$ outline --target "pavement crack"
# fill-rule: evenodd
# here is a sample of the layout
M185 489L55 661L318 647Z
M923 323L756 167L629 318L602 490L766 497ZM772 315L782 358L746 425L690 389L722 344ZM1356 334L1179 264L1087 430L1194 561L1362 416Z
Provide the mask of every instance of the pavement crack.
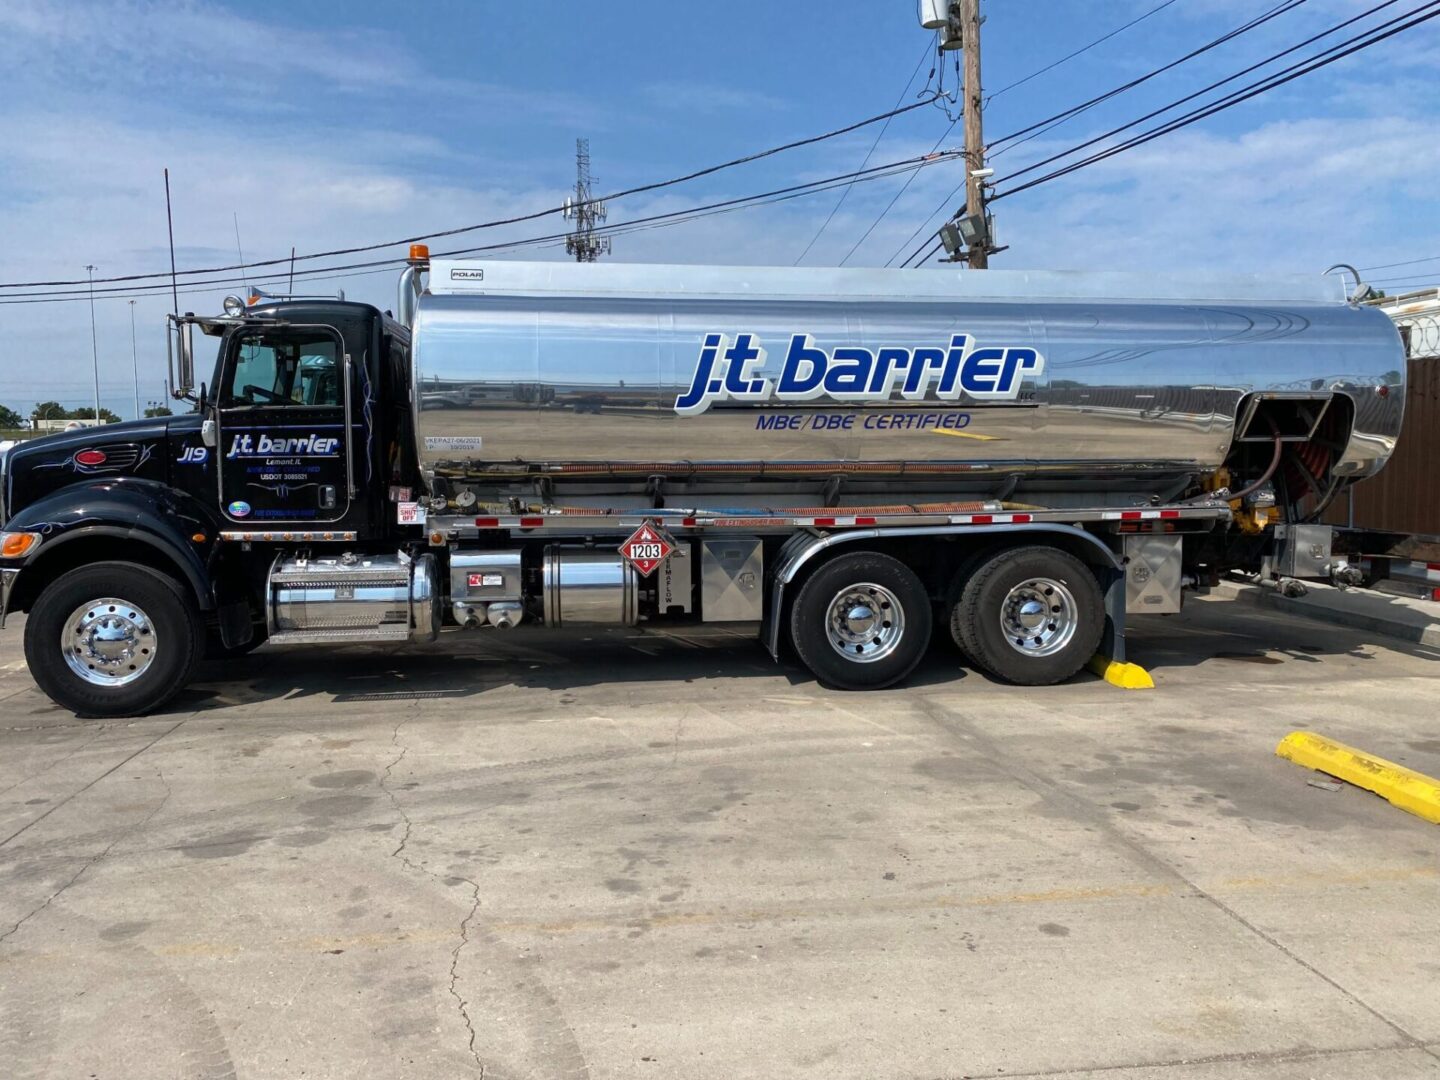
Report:
M0 796L7 794L11 791L45 774L89 747L107 731L110 725L101 724L89 738L41 768L32 773L28 774L6 787L0 790Z
M10 929L0 935L0 944L5 943L29 921L47 909L52 903L73 886L94 866L108 856L113 849L126 839L145 828L169 801L173 791L158 767L155 774L164 788L163 795L154 807L139 821L121 833L99 852L83 862L77 871L57 889L12 925Z
M418 700L412 707L411 713L397 722L392 732L391 747L396 753L383 770L379 782L404 825L400 843L390 854L408 869L444 884L450 883L445 878L412 859L405 853L413 830L413 821L405 809L391 783L393 772L408 755L409 746L400 742L401 729L419 712ZM468 1037L467 1050L483 1080L486 1068L476 1048L477 1033L469 1009L469 1003L459 990L459 975L460 955L469 943L470 925L477 915L481 902L480 886L470 879L460 879L471 888L471 906L459 926L460 940L452 951L449 972L448 992L454 998Z
M28 830L103 780L143 754L182 726L196 714L191 713L170 726L136 750L64 798L54 804L0 841L0 848L5 847Z
M485 1073L485 1066L476 1049L476 1031L470 1014L468 1000L458 991L460 954L469 943L469 928L480 907L480 890L478 884L468 879L464 879L472 891L472 906L460 925L460 941L452 952L452 960L448 990L457 1003L457 1007L468 1033L468 1050L478 1069L482 1080Z
M402 855L409 840L413 826L412 821L400 803L396 794L389 784L393 769L401 763L408 753L409 747L399 745L400 730L411 717L406 717L397 722L392 733L391 745L392 749L399 747L399 752L385 767L380 779L380 784L403 822L403 833L399 846L391 853L392 857L400 858L408 867L414 865Z

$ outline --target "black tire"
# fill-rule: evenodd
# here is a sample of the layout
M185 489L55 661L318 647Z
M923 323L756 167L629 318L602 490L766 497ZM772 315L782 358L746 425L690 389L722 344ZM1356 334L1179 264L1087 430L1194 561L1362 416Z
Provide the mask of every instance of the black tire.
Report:
M165 575L144 565L122 562L94 563L69 571L47 586L33 604L25 626L24 647L28 667L39 688L58 704L84 718L139 717L154 711L174 697L188 683L202 654L206 628L189 590ZM145 616L144 624L126 623L127 629L140 626L133 634L135 657L149 656L132 682L104 686L104 674L83 678L73 668L61 644L72 616L85 606L102 599L117 599ZM117 662L113 677L125 677L123 660ZM87 663L83 654L75 652L77 665ZM148 640L155 651L142 653ZM119 617L127 614L111 605Z
M997 678L1020 685L1038 686L1059 683L1076 674L1095 653L1104 629L1104 602L1096 577L1084 563L1066 552L1049 546L1032 545L1004 550L991 556L970 578L951 614L951 630L968 656ZM1036 637L1018 636L1012 641L1001 620L1014 590L1022 590L1015 595L1049 607L1054 616L1041 608L1042 624L1035 627ZM1024 588L1028 582L1049 582L1034 591Z
M931 601L920 578L896 558L877 553L861 552L837 556L818 569L806 582L793 603L790 621L792 642L802 662L826 687L848 690L869 690L890 686L909 675L927 652L933 622ZM876 603L870 624L880 646L865 641L866 632L854 632L848 626L842 633L849 635L844 654L831 640L841 641L841 630L832 631L830 613L848 589L859 589ZM897 605L900 617L885 621L885 614ZM868 647L881 653L876 659L862 659ZM858 655L856 659L849 658L852 647ZM884 632L898 630L892 639Z
M979 666L979 660L968 652L953 615L959 604L965 587L981 566L993 558L994 548L987 546L971 553L962 560L953 577L943 602L940 620L950 627L950 639L970 666Z

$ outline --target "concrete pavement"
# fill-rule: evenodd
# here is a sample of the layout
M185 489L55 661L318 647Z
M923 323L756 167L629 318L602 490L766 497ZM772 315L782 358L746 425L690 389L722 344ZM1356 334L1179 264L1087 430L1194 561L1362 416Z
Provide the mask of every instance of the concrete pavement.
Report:
M20 663L18 621L0 635L0 1062L7 1077L907 1077L1330 1078L1440 1076L1440 831L1359 790L1320 791L1272 749L1290 729L1309 727L1425 772L1440 773L1439 650L1206 598L1179 617L1136 621L1131 657L1153 669L1156 691L1123 693L1088 675L1065 687L1022 691L957 671L939 647L906 688L860 696L821 691L800 669L773 666L755 643L719 632L455 636L439 650L268 651L214 668L164 716L119 723L79 722L42 699Z

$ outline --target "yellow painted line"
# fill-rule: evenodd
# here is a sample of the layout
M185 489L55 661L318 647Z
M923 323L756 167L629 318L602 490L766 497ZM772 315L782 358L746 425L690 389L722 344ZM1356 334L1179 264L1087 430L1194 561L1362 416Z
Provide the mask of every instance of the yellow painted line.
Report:
M1286 736L1276 748L1276 754L1299 765L1320 771L1377 794L1396 806L1433 823L1440 823L1440 781L1397 764L1311 732L1297 731Z
M972 439L983 441L1005 441L1002 437L973 433L943 429L936 429L933 433L946 436Z
M1154 682L1149 673L1141 666L1131 663L1117 662L1102 654L1097 654L1086 663L1088 668L1109 683L1123 689L1154 689Z

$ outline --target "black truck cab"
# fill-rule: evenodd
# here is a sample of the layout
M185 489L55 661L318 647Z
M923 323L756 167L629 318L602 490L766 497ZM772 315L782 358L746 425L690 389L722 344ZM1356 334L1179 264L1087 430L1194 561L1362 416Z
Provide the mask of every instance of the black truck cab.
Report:
M47 692L82 712L124 712L127 687L150 681L159 665L177 689L208 642L211 652L248 651L264 637L253 576L264 559L233 565L238 547L316 537L382 541L395 527L386 513L390 485L404 481L412 455L404 426L409 413L408 330L377 309L361 303L307 299L264 302L227 317L178 319L180 335L193 324L218 341L213 375L193 396L194 412L88 428L24 442L6 454L0 473L0 522L6 538L0 557L0 627L7 613L35 610L42 595L71 579L109 567L108 589L98 579L79 605L177 588L189 615L207 624L189 650L171 633L164 649L144 650L166 601L154 600L155 613L106 602L93 618L60 611L63 626L33 615L26 631L84 638L53 665L32 655L32 671ZM68 677L81 674L79 695L56 696ZM46 602L45 613L67 607Z

